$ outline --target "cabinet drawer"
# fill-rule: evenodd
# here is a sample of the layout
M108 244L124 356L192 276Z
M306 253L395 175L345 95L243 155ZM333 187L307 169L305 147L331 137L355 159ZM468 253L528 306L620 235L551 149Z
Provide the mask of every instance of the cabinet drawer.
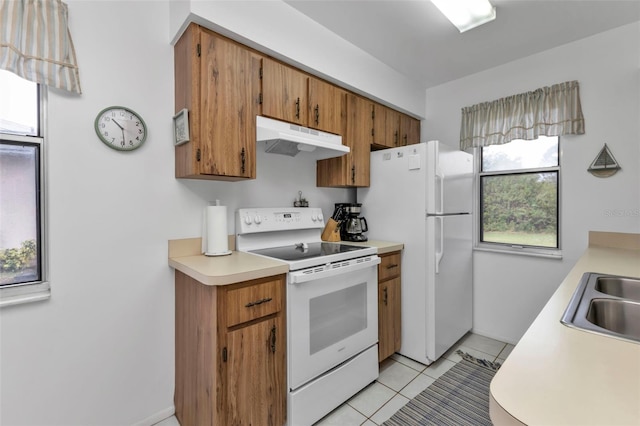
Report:
M226 294L227 327L229 327L269 315L279 312L281 310L282 298L282 280L277 279L242 287L228 290Z
M378 266L378 280L380 281L400 275L401 269L401 257L400 252L382 256L381 257L381 262Z

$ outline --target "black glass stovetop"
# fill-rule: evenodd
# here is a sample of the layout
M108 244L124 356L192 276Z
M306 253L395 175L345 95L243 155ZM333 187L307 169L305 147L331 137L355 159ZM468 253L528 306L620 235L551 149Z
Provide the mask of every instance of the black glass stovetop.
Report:
M295 245L275 247L249 251L252 253L270 257L286 261L294 261L318 257L327 256L334 254L345 253L364 249L364 247L335 243L315 242L317 243L309 243L305 245L299 244Z

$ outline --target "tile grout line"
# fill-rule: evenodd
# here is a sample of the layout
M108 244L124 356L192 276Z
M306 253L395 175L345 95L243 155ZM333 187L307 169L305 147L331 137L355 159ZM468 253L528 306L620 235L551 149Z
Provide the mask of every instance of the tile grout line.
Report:
M426 373L435 362L429 365L425 365L419 362L398 353L394 353L399 359L392 357L389 358L390 363L387 365L392 365L396 363L408 368L417 374L398 391L381 382L377 379L370 384L377 383L392 391L394 395L379 407L369 416L361 412L347 401L346 404L357 413L366 418L360 425L370 422L379 426L372 418L378 413L394 399L399 395L410 401L412 399L400 393L405 389L419 377L423 375L433 380L437 380L437 377L433 377ZM480 349L475 348L471 345L465 345L464 339L460 339L457 346L464 346L482 354L485 359L492 359L495 363L509 345L505 342L498 341L494 339L490 339L502 344L500 351L495 356ZM456 365L456 361L450 359L443 355L443 359ZM419 370L414 367L419 364L424 366ZM403 358L413 363L408 363L402 362Z
M367 418L365 420L361 425L369 421L377 425L379 425L371 418L381 410L392 400L397 396L400 395L407 399L412 400L401 394L401 391L404 389L417 378L425 371L427 367L419 371L412 367L392 358L394 362L398 363L404 366L409 368L414 371L417 372L416 376L412 379L398 391L381 382L379 382L376 378L375 382L394 392L394 395L390 399L385 402L369 416L368 416L360 411L352 405L347 402L347 404L357 412Z
M367 418L361 425L369 421L377 425L379 424L372 420L372 417L381 410L392 400L397 396L400 395L410 400L412 399L401 394L401 391L407 387L411 383L422 374L432 379L436 380L438 379L428 375L426 372L431 365L427 365L421 370L417 370L411 366L406 364L399 360L394 358L390 359L407 367L418 373L413 379L398 391L396 391L383 383L376 380L376 382L395 392L393 396ZM507 345L506 343L500 342L504 345L498 353L498 355L493 355L476 348L469 346L469 348L486 355L490 360L493 356L493 362L495 362L501 353L506 349ZM455 364L456 362L448 358L442 358ZM365 417L367 416L360 412L352 406L357 411Z

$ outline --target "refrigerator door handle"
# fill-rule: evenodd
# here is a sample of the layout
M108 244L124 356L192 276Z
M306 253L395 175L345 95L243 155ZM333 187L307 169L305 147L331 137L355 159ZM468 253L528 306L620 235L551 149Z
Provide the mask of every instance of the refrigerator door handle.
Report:
M439 266L444 254L443 249L444 251L444 225L443 218L442 216L435 217L439 226L439 236L438 247L435 253L435 273L438 274L439 272Z
M435 214L444 214L444 182L445 176L441 171L439 167L436 167L435 174L435 178L437 182L439 194L439 199L436 201L439 201L439 205L435 209Z

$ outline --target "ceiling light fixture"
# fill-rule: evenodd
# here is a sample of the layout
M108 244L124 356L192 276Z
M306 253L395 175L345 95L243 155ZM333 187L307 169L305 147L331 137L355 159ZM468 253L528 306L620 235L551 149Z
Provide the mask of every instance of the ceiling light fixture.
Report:
M496 19L496 8L487 0L431 0L434 5L456 26L461 33Z

